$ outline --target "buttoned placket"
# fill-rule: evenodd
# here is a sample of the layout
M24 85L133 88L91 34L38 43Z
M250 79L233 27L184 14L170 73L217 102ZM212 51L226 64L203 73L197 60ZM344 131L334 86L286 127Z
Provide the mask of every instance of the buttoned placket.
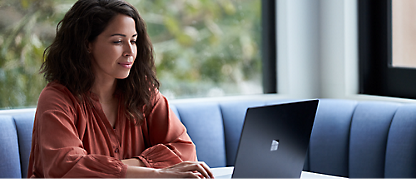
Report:
M112 149L114 156L112 156L118 159L122 159L122 155L120 152L121 144L119 138L119 137L117 134L117 128L119 125L119 118L118 120L119 114L119 106L118 106L116 123L115 126L115 128L113 128L105 115L105 114L100 103L98 98L92 94L92 99L93 97L94 102L93 106L99 114L102 121L106 127L111 141Z
M115 128L113 128L113 132L114 136L116 139L116 144L114 150L115 155L119 155L118 156L117 158L121 159L120 151L121 143L118 141L120 141L118 136L117 133L117 129ZM117 119L116 124L118 120L119 119Z
M109 132L111 139L111 140L113 144L114 157L120 159L122 159L122 156L120 151L121 145L118 133L117 127L119 127L119 118L118 120L119 115L117 115L117 117L116 122L114 128L112 126L111 128L111 124L107 121L110 125L111 129ZM118 112L119 114L119 110L117 110Z

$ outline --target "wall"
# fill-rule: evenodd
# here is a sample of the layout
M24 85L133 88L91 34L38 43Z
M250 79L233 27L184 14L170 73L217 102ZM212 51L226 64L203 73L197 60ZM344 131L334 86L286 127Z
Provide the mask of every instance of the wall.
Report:
M321 75L320 59L319 61L320 53L319 13L320 5L319 0L280 0L276 2L277 16L277 67L278 91L279 95L285 96L291 98L313 98L320 97L321 86L320 73Z

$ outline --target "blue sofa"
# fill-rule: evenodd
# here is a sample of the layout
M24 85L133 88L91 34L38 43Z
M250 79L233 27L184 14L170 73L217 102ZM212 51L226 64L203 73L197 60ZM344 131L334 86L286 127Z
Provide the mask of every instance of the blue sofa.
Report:
M416 178L416 134L416 104L405 104L392 102L370 101L361 101L334 99L321 99L318 109L310 141L309 149L305 163L304 170L318 173L355 178L368 178L372 177L381 178L388 177L403 178ZM189 134L196 145L198 158L212 167L233 166L245 114L247 107L258 106L288 102L294 100L284 100L234 99L230 100L207 101L193 100L171 101L171 108L187 128ZM34 110L27 112L18 112L0 115L0 177L15 178L26 177L33 122Z

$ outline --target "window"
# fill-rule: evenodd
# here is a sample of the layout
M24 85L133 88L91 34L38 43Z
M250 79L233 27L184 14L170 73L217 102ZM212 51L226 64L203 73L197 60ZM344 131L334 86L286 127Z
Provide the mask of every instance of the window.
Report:
M411 40L416 33L410 33L412 24L408 20L409 13L416 13L410 9L416 5L414 1L400 0L359 0L359 44L360 72L360 93L365 94L386 96L408 98L416 99L416 70L413 64L416 60L414 54L414 50L410 49L416 42Z
M275 21L274 0L235 0L189 1L185 0L171 1L167 0L153 1L143 1L127 0L137 8L147 23L148 31L154 45L156 61L157 75L161 83L160 91L170 99L181 98L256 94L276 92L275 35ZM46 84L39 73L44 49L51 44L55 34L56 25L76 0L65 0L61 1L47 0L32 1L28 0L15 1L11 0L0 1L0 108L11 108L35 106L40 92Z
M148 28L156 53L157 75L161 82L160 91L169 98L182 98L208 96L217 96L243 94L262 94L260 45L261 39L261 1L257 0L233 1L228 0L208 1L187 1L130 1L137 8L147 22Z

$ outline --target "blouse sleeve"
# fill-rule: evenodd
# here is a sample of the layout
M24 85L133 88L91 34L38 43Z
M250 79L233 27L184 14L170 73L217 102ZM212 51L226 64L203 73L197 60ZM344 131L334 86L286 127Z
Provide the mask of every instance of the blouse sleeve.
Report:
M75 178L79 177L86 178L92 177L119 178L125 177L127 166L119 160L109 156L93 154L89 154L84 150L82 141L78 135L77 128L75 124L76 117L75 108L71 98L53 90L43 91L39 99L33 134L33 139L32 152L31 157L34 157L33 164L34 169L29 169L35 173L31 174L36 176L35 172L41 172L40 176L47 178L57 178L64 177Z
M166 98L158 92L155 104L149 116L146 120L148 128L144 127L144 132L148 134L148 140L151 147L147 148L138 158L148 167L157 168L163 168L185 161L197 161L195 146L188 135L185 127L170 108Z

